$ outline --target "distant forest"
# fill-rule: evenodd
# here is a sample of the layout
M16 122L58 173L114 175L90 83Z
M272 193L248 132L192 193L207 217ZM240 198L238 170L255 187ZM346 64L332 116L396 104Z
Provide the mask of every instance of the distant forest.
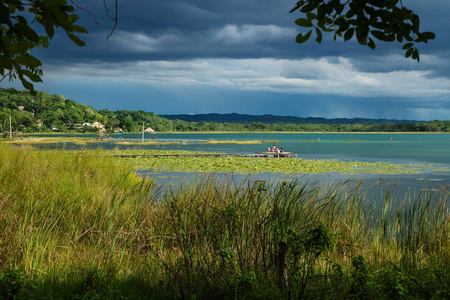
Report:
M441 121L437 120L424 122L388 120L303 118L271 116L254 116L234 114L226 115L214 114L197 116L198 121L189 121L177 119L177 116L158 116L152 112L123 110L111 111L107 109L97 110L91 106L87 106L65 98L60 95L50 95L44 92L38 92L36 97L31 96L28 91L18 91L13 88L5 89L0 88L0 132L8 132L11 116L12 131L28 133L33 132L96 132L98 128L87 125L96 122L100 122L108 132L120 131L127 132L140 132L144 121L146 128L150 127L157 132L218 131L258 131L329 132L450 132L450 121ZM188 117L195 120L196 115ZM207 117L209 121L202 121Z

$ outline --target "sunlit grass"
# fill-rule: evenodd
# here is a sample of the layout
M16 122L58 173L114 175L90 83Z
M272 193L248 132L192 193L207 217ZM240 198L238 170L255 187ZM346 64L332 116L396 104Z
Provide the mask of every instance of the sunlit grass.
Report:
M359 182L345 181L321 185L316 182L276 182L241 180L211 176L200 176L173 186L155 190L151 180L138 177L132 170L135 166L133 160L104 157L102 151L39 150L28 147L20 148L2 144L0 148L0 288L14 286L14 297L18 299L237 299L313 299L399 299L403 298L444 299L450 292L450 215L448 209L448 193L445 189L416 196L410 195L395 197L384 195L379 206L371 205L375 199L368 199Z

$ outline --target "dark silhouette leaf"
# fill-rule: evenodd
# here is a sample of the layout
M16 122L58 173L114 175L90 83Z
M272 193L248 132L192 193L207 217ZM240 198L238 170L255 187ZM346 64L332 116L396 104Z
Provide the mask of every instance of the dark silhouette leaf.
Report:
M407 43L401 48L405 50L410 48L415 44L411 43Z
M346 41L350 40L353 36L354 34L354 28L351 28L347 30L344 35L344 40Z
M315 28L317 36L315 40L316 42L320 44L322 40L322 33L320 29L319 28Z
M310 37L312 32L311 29L306 35L302 35L301 33L297 35L296 40L297 43L302 43L306 42Z
M311 21L307 19L298 19L294 22L299 26L306 27L312 27L313 25Z
M79 46L85 46L85 42L80 39L75 35L70 33L68 33L69 38L76 44Z

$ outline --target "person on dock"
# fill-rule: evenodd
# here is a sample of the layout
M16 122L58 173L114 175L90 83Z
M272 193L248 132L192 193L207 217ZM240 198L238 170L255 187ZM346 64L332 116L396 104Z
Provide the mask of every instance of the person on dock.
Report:
M284 151L284 149L282 148L280 148L280 153L283 153Z
M268 148L268 152L272 152L272 149L269 145Z

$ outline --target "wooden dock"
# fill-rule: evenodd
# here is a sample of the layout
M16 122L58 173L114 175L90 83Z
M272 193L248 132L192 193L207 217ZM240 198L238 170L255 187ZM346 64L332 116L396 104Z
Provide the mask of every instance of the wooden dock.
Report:
M132 157L130 158L139 157L254 157L277 158L284 158L298 156L290 152L277 153L273 152L257 152L255 153L197 153L199 154L194 153L172 154L129 154L107 155L114 157Z
M284 152L280 153L274 152L257 152L255 153L256 157L260 157L277 158L294 157L294 154L291 152ZM295 153L295 157L297 156Z

